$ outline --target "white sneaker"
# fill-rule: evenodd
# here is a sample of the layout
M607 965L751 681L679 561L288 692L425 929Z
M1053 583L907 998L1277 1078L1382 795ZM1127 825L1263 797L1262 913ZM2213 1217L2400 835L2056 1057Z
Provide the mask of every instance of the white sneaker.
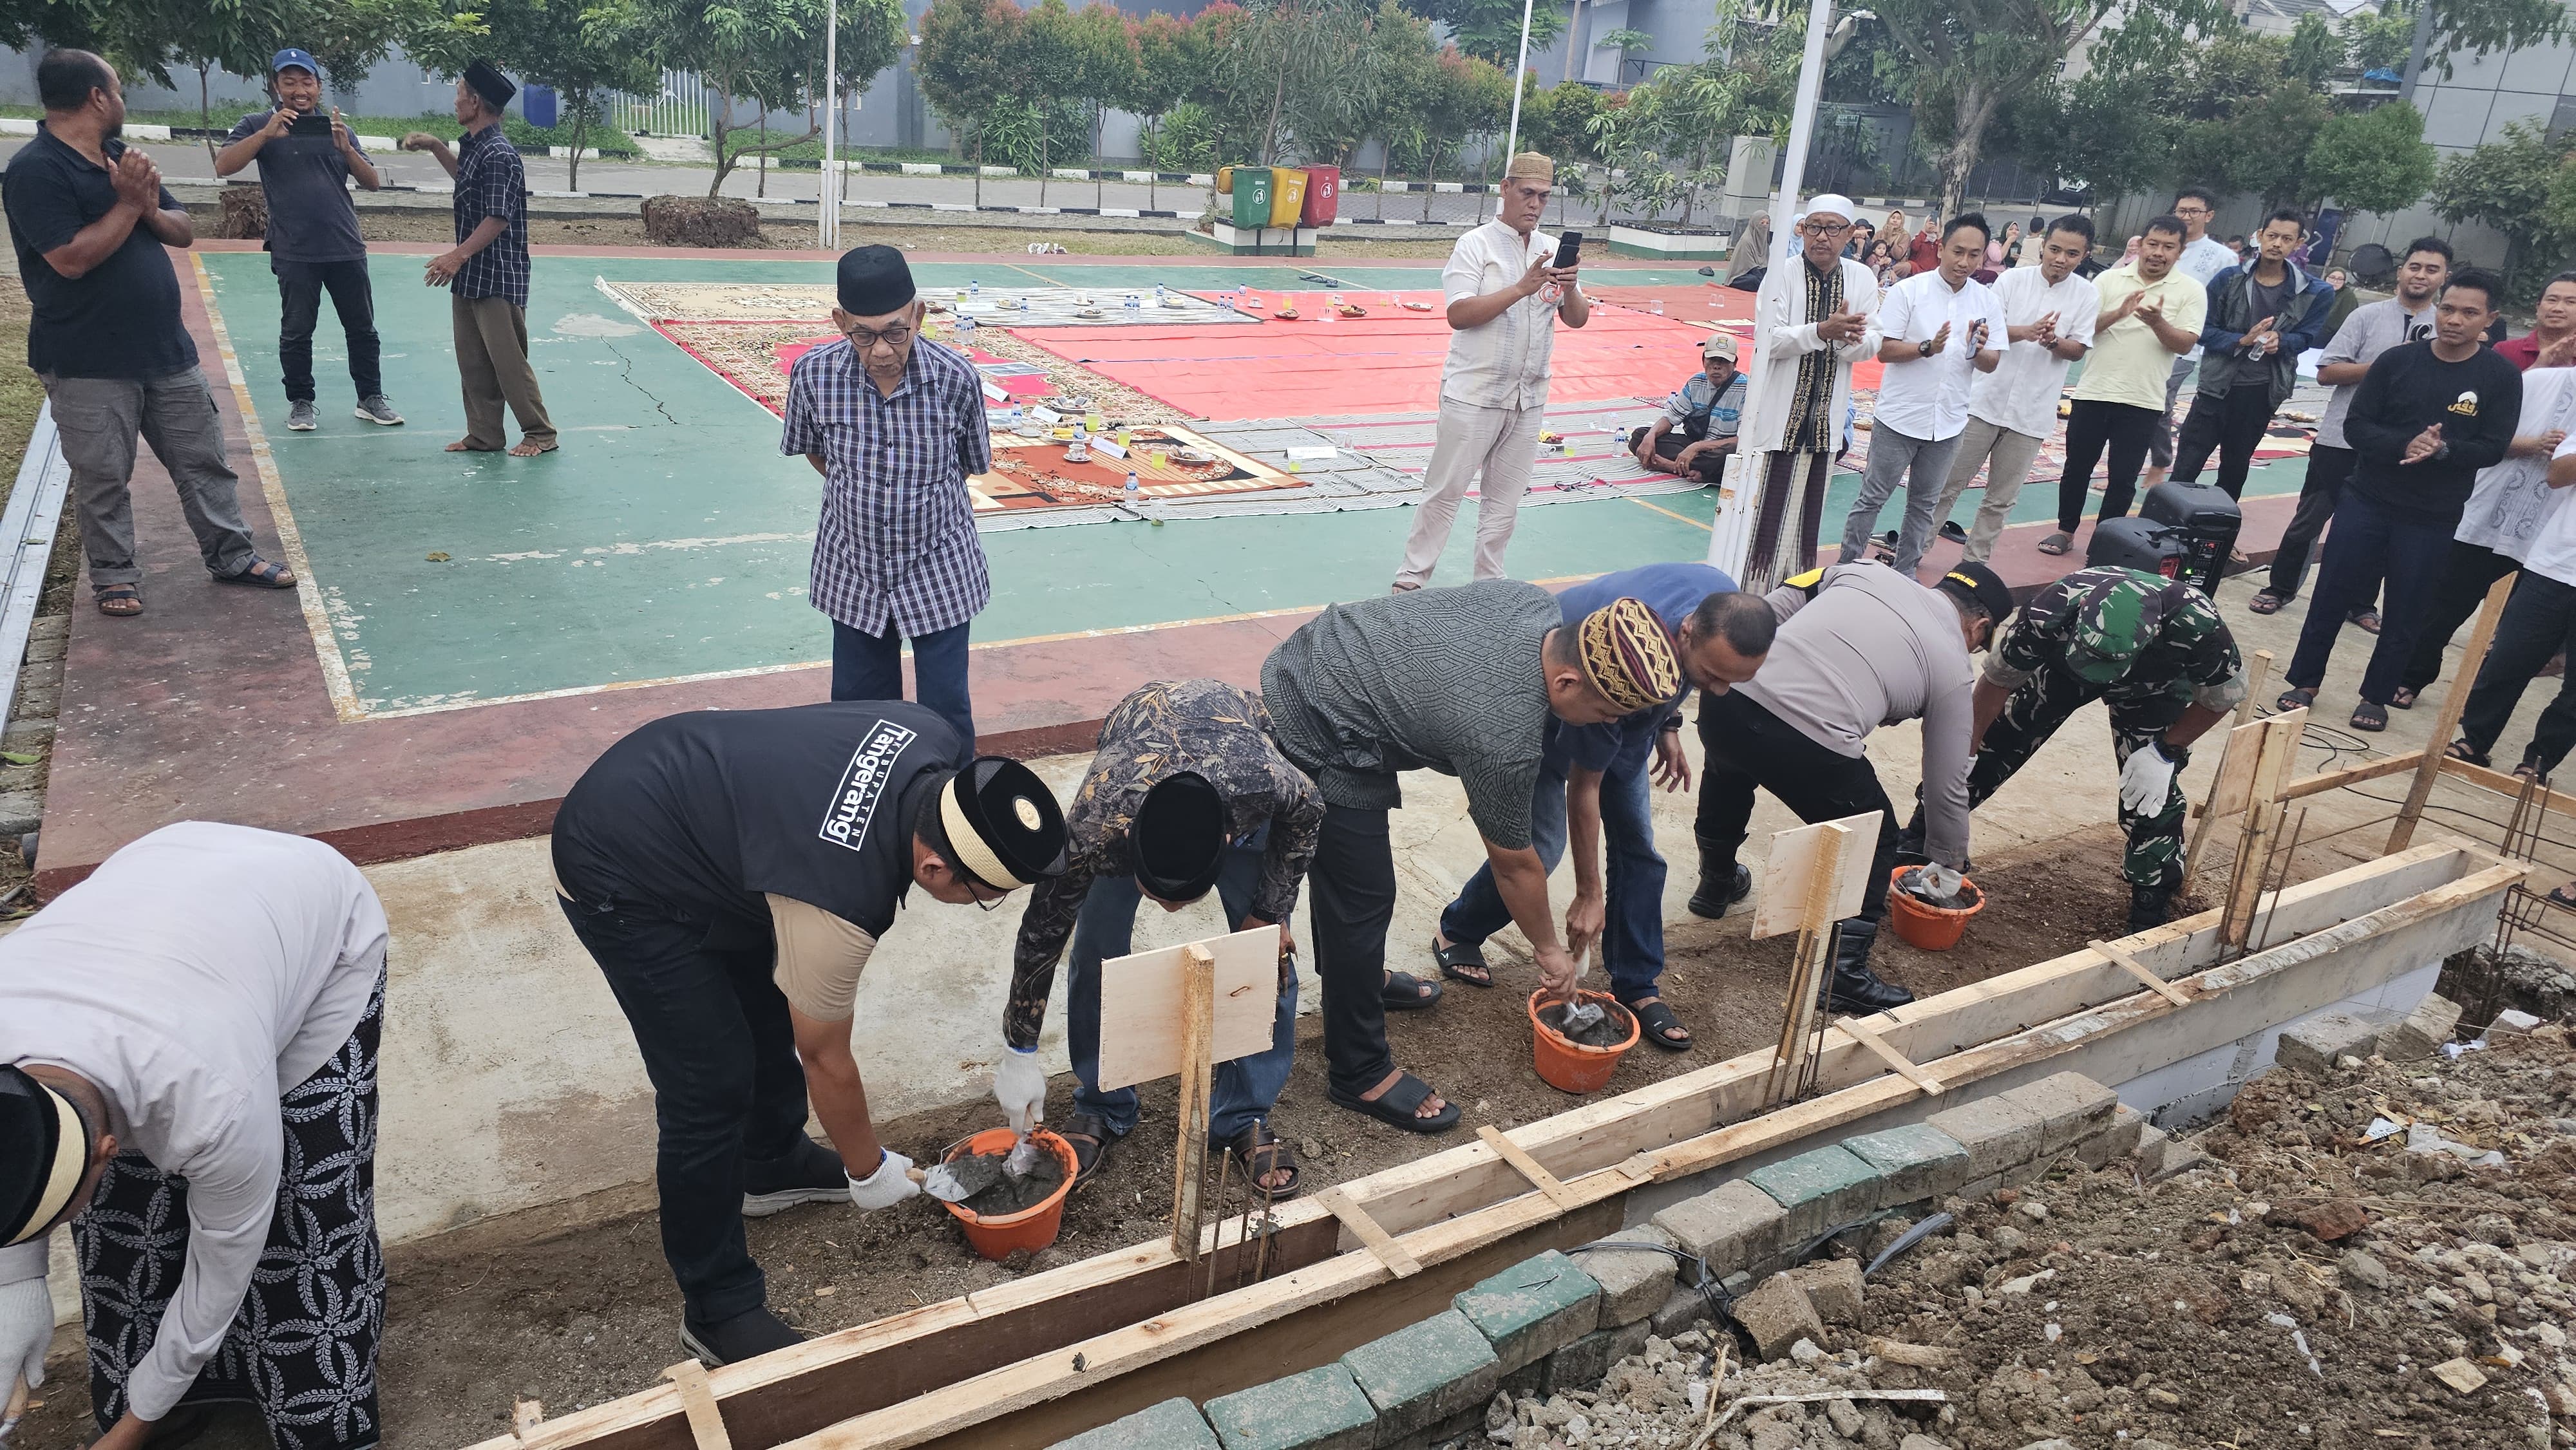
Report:
M402 425L405 420L393 407L384 395L376 394L360 398L355 409L355 416L362 420L386 426Z
M314 431L318 426L318 416L315 404L308 400L292 401L287 426L291 431Z

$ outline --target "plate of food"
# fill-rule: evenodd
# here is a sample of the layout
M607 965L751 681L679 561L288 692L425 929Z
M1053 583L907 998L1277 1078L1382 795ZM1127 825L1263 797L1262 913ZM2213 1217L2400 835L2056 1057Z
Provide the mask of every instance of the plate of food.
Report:
M1300 320L1300 315L1297 309L1292 306L1281 309L1271 315L1278 320L1284 320L1291 321Z
M1399 304L1403 309L1426 313L1434 310L1430 303L1417 301L1404 301Z
M1339 315L1344 318L1351 319L1368 316L1367 309L1356 304L1344 304L1337 309Z
M1176 463L1201 466L1217 461L1216 455L1207 450L1193 447L1174 448L1170 454L1171 460Z

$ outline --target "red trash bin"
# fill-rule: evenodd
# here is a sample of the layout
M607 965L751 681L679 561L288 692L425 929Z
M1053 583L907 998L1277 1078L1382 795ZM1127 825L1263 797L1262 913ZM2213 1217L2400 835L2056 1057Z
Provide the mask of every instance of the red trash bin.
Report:
M1316 227L1332 224L1336 219L1339 189L1339 171L1337 167L1311 165L1304 168L1309 176L1298 224L1308 227Z

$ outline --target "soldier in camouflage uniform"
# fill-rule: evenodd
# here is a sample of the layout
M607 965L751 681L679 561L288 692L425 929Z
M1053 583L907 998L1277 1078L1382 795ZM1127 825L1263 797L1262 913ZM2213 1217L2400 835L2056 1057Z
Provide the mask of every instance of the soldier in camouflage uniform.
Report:
M2211 601L2194 587L2121 567L2096 567L2064 576L2035 594L2000 635L1973 693L1977 750L1968 785L1972 805L1980 804L2008 781L2076 710L2098 698L2108 706L2116 756L2121 765L2119 819L2128 836L2122 873L2132 886L2131 931L2166 921L2181 874L2187 801L2177 782L2191 744L2232 710L2246 689L2240 651ZM1906 846L1920 837L1922 814L1918 806Z

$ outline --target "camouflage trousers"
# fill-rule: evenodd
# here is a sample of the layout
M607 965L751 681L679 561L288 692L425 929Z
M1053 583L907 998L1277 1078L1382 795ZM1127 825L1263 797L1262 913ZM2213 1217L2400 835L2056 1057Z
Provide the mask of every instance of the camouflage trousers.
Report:
M2063 669L2045 668L2014 691L1987 732L1968 779L1971 808L1981 804L2010 779L2074 712L2102 696L2102 689ZM2178 772L2160 809L2149 815L2121 808L2118 819L2127 836L2121 874L2133 885L2153 885L2179 866L2183 852L2187 803ZM2181 714L2189 700L2170 696L2142 702L2112 701L2109 707L2116 761L2124 765L2132 752L2160 736ZM2108 783L2116 796L2117 780Z

